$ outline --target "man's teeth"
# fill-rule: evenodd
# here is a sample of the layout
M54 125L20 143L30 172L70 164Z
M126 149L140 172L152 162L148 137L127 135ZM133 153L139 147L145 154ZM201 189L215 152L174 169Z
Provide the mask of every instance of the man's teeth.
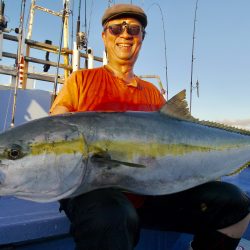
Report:
M118 44L119 47L131 47L131 45L129 44Z

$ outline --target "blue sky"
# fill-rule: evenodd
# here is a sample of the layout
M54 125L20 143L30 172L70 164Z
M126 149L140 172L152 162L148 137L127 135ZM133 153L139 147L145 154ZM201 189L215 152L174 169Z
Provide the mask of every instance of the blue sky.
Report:
M221 121L250 128L250 14L250 0L199 0L197 14L195 48L195 56L193 76L193 84L198 80L200 84L199 99L194 89L192 107L192 114L199 119ZM164 36L161 12L156 4L160 5L163 15L165 29L169 92L169 98L183 89L187 89L187 99L189 103L193 25L196 0L134 0L133 3L142 7L147 14L149 23L146 30L147 34L134 72L139 75L147 74L159 76L166 87ZM103 46L101 38L102 28L100 22L101 17L109 1L99 0L87 0L87 22L90 22L89 45L93 49L96 56L102 56ZM52 40L54 44L59 45L61 23L60 18L36 11L32 39L43 42L46 38ZM8 20L8 28L18 27L20 11L19 0L5 0L5 14ZM63 0L37 0L37 4L56 11L62 10ZM78 13L78 0L73 0L71 6L76 20ZM13 44L5 43L4 50L14 53L16 50ZM81 30L84 31L84 0L82 0L81 23ZM44 59L44 52L32 51L31 55ZM12 65L14 61L2 60L1 64ZM30 0L26 0L26 17L29 9ZM132 1L113 1L113 3L129 3ZM44 88L52 87L52 85L39 84ZM38 65L35 65L37 71L41 71ZM0 75L1 83L5 78ZM25 19L25 28L27 28L27 19ZM74 22L74 32L77 26ZM152 80L157 86L157 81ZM96 62L95 66L100 66Z

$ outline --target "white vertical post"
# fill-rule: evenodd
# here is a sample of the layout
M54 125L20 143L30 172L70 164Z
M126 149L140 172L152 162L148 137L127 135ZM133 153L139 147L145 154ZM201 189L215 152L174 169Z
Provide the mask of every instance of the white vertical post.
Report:
M79 69L80 67L80 52L77 48L77 45L75 41L73 45L74 46L73 51L73 60L72 65L73 71L75 71Z
M25 38L30 39L31 39L32 35L33 24L34 20L34 16L35 8L36 0L32 0L30 9L29 18L28 30L27 37Z
M94 66L94 61L93 50L90 48L89 47L87 51L88 53L88 69L92 69Z
M107 65L108 60L107 59L107 55L105 51L103 51L103 65Z

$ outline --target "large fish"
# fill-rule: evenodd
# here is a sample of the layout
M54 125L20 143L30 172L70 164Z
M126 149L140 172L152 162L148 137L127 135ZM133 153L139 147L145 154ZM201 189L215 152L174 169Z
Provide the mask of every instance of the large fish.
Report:
M111 112L92 112L76 113L47 117L29 122L5 132L0 135L0 195L9 195L41 202L53 201L87 192L99 188L113 187L140 194L151 195L157 195L168 194L181 191L242 169L250 163L250 132L213 123L196 120L188 113L184 90L174 97L158 112L125 112L121 113Z

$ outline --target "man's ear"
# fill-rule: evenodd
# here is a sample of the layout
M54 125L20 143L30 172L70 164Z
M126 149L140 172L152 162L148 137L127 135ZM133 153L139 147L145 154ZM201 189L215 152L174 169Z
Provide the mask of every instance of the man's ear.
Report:
M144 40L146 33L145 29L144 31L143 29L142 36L142 40Z
M105 31L102 31L102 39L105 46L106 36Z
M106 42L106 35L104 30L102 33L102 38L104 45L106 56L107 56Z

